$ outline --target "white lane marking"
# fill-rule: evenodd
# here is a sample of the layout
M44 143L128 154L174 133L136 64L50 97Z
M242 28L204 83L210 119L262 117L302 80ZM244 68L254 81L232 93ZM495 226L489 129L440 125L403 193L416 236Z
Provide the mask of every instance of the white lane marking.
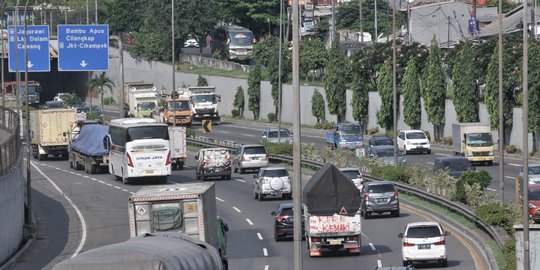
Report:
M216 130L216 132L228 134L231 132L220 130Z
M136 193L134 192L128 192L133 195Z
M216 197L217 200L221 202L224 202L224 200L218 197Z
M121 190L123 189L118 186L115 186L113 187L119 190Z
M236 207L233 206L233 209L239 213L241 213L241 210Z
M269 265L265 265L264 270L268 270L269 269Z
M505 178L514 179L517 177L508 176L505 176Z
M446 156L451 156L453 155L440 153L435 153L435 155Z
M369 243L370 248L371 246L372 251L375 251L376 250L375 246L371 243Z
M122 191L129 192L127 189L121 189Z
M492 191L496 192L497 190L490 188L486 188L486 190Z
M268 253L267 248L263 248L263 253L266 258L268 255Z
M234 179L237 181L241 182L246 183L246 181L242 179Z
M113 185L109 183L106 183L106 185L113 187Z
M255 135L251 134L243 134L244 136L251 137L255 137Z
M98 182L101 182L99 183L105 184L105 182L101 180L98 180Z
M523 165L522 164L508 163L506 163L507 165L519 167Z
M76 212L80 220L81 224L81 229L82 233L81 240L78 247L77 248L70 258L76 257L83 247L85 243L87 235L87 226L84 218L81 212L78 208L73 202L57 185L34 164L31 164L43 177L49 181L52 186L65 198L71 206Z
M382 264L381 260L377 260L377 262L378 268L382 268Z
M246 218L246 220L249 225L253 225L253 222L248 218Z
M261 234L259 233L257 233L258 238L261 240L263 240L263 238Z
M434 163L432 162L425 162L430 165L434 165Z

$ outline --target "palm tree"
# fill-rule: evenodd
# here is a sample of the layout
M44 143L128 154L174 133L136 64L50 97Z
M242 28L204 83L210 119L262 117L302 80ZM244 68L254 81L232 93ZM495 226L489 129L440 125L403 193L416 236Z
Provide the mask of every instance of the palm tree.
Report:
M107 87L112 93L112 90L115 85L115 83L108 77L107 77L105 72L102 72L99 76L92 78L89 82L90 91L95 88L98 88L101 95L101 109L103 112L104 87ZM92 110L92 98L90 98L90 113Z

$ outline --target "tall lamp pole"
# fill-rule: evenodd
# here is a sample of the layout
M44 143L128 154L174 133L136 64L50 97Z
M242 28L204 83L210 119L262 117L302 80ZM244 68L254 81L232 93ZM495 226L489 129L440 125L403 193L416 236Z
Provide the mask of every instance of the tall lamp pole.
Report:
M529 254L529 225L528 202L528 183L529 179L528 172L528 118L528 100L529 96L528 85L528 18L529 15L527 10L528 5L528 1L523 1L523 72L523 83L522 81L523 89L523 113L522 117L523 125L522 135L523 147L523 196L522 194L523 199L522 203L523 211L523 269L526 270L530 269Z
M176 97L175 93L176 89L175 82L175 22L175 2L176 1L172 0L171 5L172 10L171 13L171 44L172 50L171 48L172 58L172 90L171 94L173 103L172 109L173 113L173 125L175 128L176 124Z
M392 47L393 54L392 59L392 63L393 69L392 68L393 91L393 129L394 137L398 136L397 135L397 96L396 73L396 60L397 56L396 39L396 9L395 0L393 0L392 15L392 30L393 34ZM398 139L394 138L394 164L396 167L398 163L397 160L397 140Z
M278 70L278 143L281 143L281 132L282 110L282 45L283 41L282 34L282 23L283 5L283 1L285 0L280 0L279 34L279 51L278 56L279 54L278 65L279 65Z
M2 106L5 107L6 93L5 94L4 79L4 74L5 54L5 45L4 41L5 39L4 34L2 31L1 44L2 48L1 71L1 91L3 95L2 102ZM4 0L1 10L1 21L3 25L5 21L4 17L4 13L7 2L7 0ZM5 24L4 27L6 26Z
M29 113L30 109L29 107L28 72L28 56L27 41L28 37L27 32L27 19L28 21L27 12L28 4L29 0L26 0L24 15L24 54L25 76L26 102L26 144L27 148L26 171L26 177L27 181L26 183L27 203L28 207L26 213L26 223L27 227L32 235L33 231L32 213L31 186L31 156L30 133L30 117Z
M504 205L504 139L504 132L503 109L503 104L504 100L503 93L503 26L502 19L503 21L502 8L502 0L499 0L499 30L498 53L498 74L499 78L498 85L499 104L498 108L499 116L498 128L499 134L499 153L500 157L499 166L499 179L500 201L500 205Z
M97 0L95 0L95 24L98 24L98 7Z

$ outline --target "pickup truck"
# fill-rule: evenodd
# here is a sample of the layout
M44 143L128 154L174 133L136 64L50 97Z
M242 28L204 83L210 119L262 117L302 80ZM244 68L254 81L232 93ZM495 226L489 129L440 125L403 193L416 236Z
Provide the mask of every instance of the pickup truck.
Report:
M338 123L333 125L332 131L326 132L326 143L330 148L334 149L339 148L352 150L357 149L363 148L363 136L361 126L359 123Z

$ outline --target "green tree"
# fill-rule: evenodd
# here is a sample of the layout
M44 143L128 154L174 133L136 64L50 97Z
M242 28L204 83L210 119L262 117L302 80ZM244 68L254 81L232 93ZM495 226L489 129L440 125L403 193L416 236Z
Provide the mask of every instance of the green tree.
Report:
M420 79L418 73L418 69L416 63L415 57L411 57L408 61L404 77L402 82L403 106L404 122L408 125L413 129L419 129L421 122L421 108Z
M104 88L108 88L112 93L113 88L115 85L113 81L108 77L107 76L105 72L101 72L97 77L92 78L89 82L89 86L91 90L97 87L98 91L98 92L101 96L101 106L102 112L103 110L104 89ZM92 98L90 98L90 107L92 106L91 101L92 103Z
M199 74L198 78L197 79L197 86L208 86L208 82L206 78Z
M111 33L132 32L137 32L141 26L143 21L143 9L145 6L146 1L138 0L113 0L115 1L105 2L104 3L106 7L107 17L106 22L109 24Z
M317 123L321 123L325 121L325 103L324 99L322 95L318 90L319 89L315 89L311 99L312 109L311 108L312 114L313 116L317 118Z
M520 4L512 1L504 0L502 2L502 9L503 13L507 13L516 8L519 6L520 6ZM488 0L487 2L487 6L490 7L497 7L498 9L499 4L499 0Z
M326 70L324 78L324 84L328 105L328 109L331 114L337 115L337 121L341 122L344 118L346 111L346 94L347 80L344 74L346 70L347 62L344 55L340 51L338 44L334 43L329 53L329 57L326 66Z
M256 62L253 67L250 71L248 77L248 106L249 110L253 112L254 118L255 120L259 119L260 112L260 108L261 74L261 68L258 62Z
M368 110L369 100L369 83L365 75L358 71L358 64L354 62L351 65L352 69L350 89L352 90L352 101L351 99L352 115L353 119L362 123L362 128L366 127L366 122L367 124L369 114Z
M382 67L380 72L379 83L378 91L381 99L381 106L379 110L376 115L378 125L387 130L392 129L393 125L393 77L392 62L389 58Z
M529 46L529 58L528 62L529 68L529 97L528 124L529 132L532 132L533 136L533 151L538 151L538 146L537 135L540 129L540 44L537 42L532 42Z
M442 127L443 128L445 121L445 109L446 91L445 76L441 61L441 58L436 37L434 36L431 42L426 66L424 70L424 74L425 79L422 85L422 95L424 99L425 108L428 116L428 121L434 125L434 136L435 140L441 140L443 133Z
M323 69L328 57L328 53L323 42L318 38L314 37L303 40L300 44L300 72L307 80L309 71L315 70L319 70ZM313 76L313 81L316 76Z
M457 116L458 122L477 122L479 119L479 106L478 108L479 100L476 91L477 86L474 69L476 68L472 60L471 62L472 57L471 42L466 42L460 49L455 60L455 63L452 70L452 84L450 90L451 95Z
M268 33L268 28L276 28L279 24L279 2L275 0L252 0L248 1L236 0L221 0L216 2L216 4L213 9L220 12L214 12L214 17L221 21L232 23L246 27L253 31L256 36L261 36Z
M272 43L270 58L267 63L266 70L268 75L270 79L271 86L271 93L273 100L273 104L275 108L275 115L278 116L280 112L279 111L279 47L279 40L275 39ZM281 79L282 84L287 82L288 75L292 69L291 64L290 58L287 50L282 45L282 56Z
M240 117L244 117L243 116L245 105L244 88L243 90L242 86L237 87L237 88L234 100L233 106L238 109L239 115Z

